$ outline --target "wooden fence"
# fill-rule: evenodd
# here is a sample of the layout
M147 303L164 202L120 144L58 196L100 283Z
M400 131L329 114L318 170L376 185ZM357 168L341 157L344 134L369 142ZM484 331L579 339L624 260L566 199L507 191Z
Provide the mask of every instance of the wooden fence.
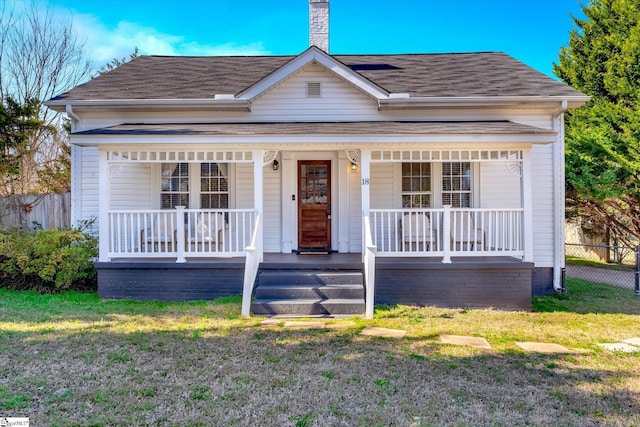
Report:
M70 212L71 197L69 192L64 194L28 195L20 195L0 197L0 227L10 229L14 228L33 229L38 224L43 228L70 227Z

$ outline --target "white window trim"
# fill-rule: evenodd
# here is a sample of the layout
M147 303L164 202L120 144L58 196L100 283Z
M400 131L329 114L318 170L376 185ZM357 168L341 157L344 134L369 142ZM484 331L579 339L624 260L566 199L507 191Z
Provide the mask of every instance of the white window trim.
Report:
M442 162L431 162L431 181L432 185L430 198L431 204L430 208L442 208ZM480 163L470 162L472 178L471 187L470 206L474 208L480 207ZM394 185L393 186L393 205L402 208L402 162L395 162L393 168ZM456 162L467 162L466 160ZM421 162L425 164L430 162Z
M189 209L200 209L200 163L189 163L189 196L190 204ZM161 209L161 163L155 163L151 165L152 171L152 205L157 209ZM236 167L235 163L227 163L228 167L229 208L232 209L236 207ZM206 162L209 163L217 163L215 162Z

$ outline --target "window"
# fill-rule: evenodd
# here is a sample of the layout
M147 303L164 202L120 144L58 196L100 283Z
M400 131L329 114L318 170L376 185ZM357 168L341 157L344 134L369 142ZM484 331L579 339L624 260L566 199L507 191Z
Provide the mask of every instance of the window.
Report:
M450 205L455 208L471 207L471 163L467 162L451 162L442 164L442 201L443 205Z
M228 164L216 163L201 163L200 168L200 208L208 209L229 208Z
M172 209L176 206L182 206L189 207L189 163L165 163L161 165L161 209Z
M431 165L428 163L402 163L402 206L410 208L425 208L430 207L431 199Z
M225 163L204 163L200 164L178 163L162 163L161 168L161 178L160 205L162 209L172 209L176 206L183 206L187 208L218 209L225 209L229 207L229 178L228 173L229 165Z

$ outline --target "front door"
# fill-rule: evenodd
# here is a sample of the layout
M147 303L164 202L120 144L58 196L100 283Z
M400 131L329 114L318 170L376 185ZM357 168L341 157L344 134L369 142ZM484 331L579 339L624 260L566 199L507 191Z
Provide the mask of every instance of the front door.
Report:
M331 196L330 192L331 184L330 179L331 173L329 160L306 160L298 162L298 248L316 248L331 249Z

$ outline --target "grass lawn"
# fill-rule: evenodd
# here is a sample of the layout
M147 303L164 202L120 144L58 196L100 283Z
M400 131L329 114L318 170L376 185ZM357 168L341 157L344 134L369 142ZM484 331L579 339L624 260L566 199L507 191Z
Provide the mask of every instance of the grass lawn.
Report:
M0 290L0 416L30 416L31 425L195 425L318 426L529 425L640 425L640 354L606 352L596 344L640 336L640 298L632 301L638 314L622 314L616 310L617 301L600 301L592 308L580 295L539 298L533 302L538 313L378 306L374 320L353 319L328 320L325 330L292 330L279 326L263 329L260 318L240 319L240 299L190 303L161 303L100 300L96 295L70 292L55 296ZM577 350L577 354L550 355L526 353L514 344L518 341L541 341L557 343ZM489 350L442 344L439 334L484 336L494 348ZM365 325L406 329L407 335L401 340L359 336Z

